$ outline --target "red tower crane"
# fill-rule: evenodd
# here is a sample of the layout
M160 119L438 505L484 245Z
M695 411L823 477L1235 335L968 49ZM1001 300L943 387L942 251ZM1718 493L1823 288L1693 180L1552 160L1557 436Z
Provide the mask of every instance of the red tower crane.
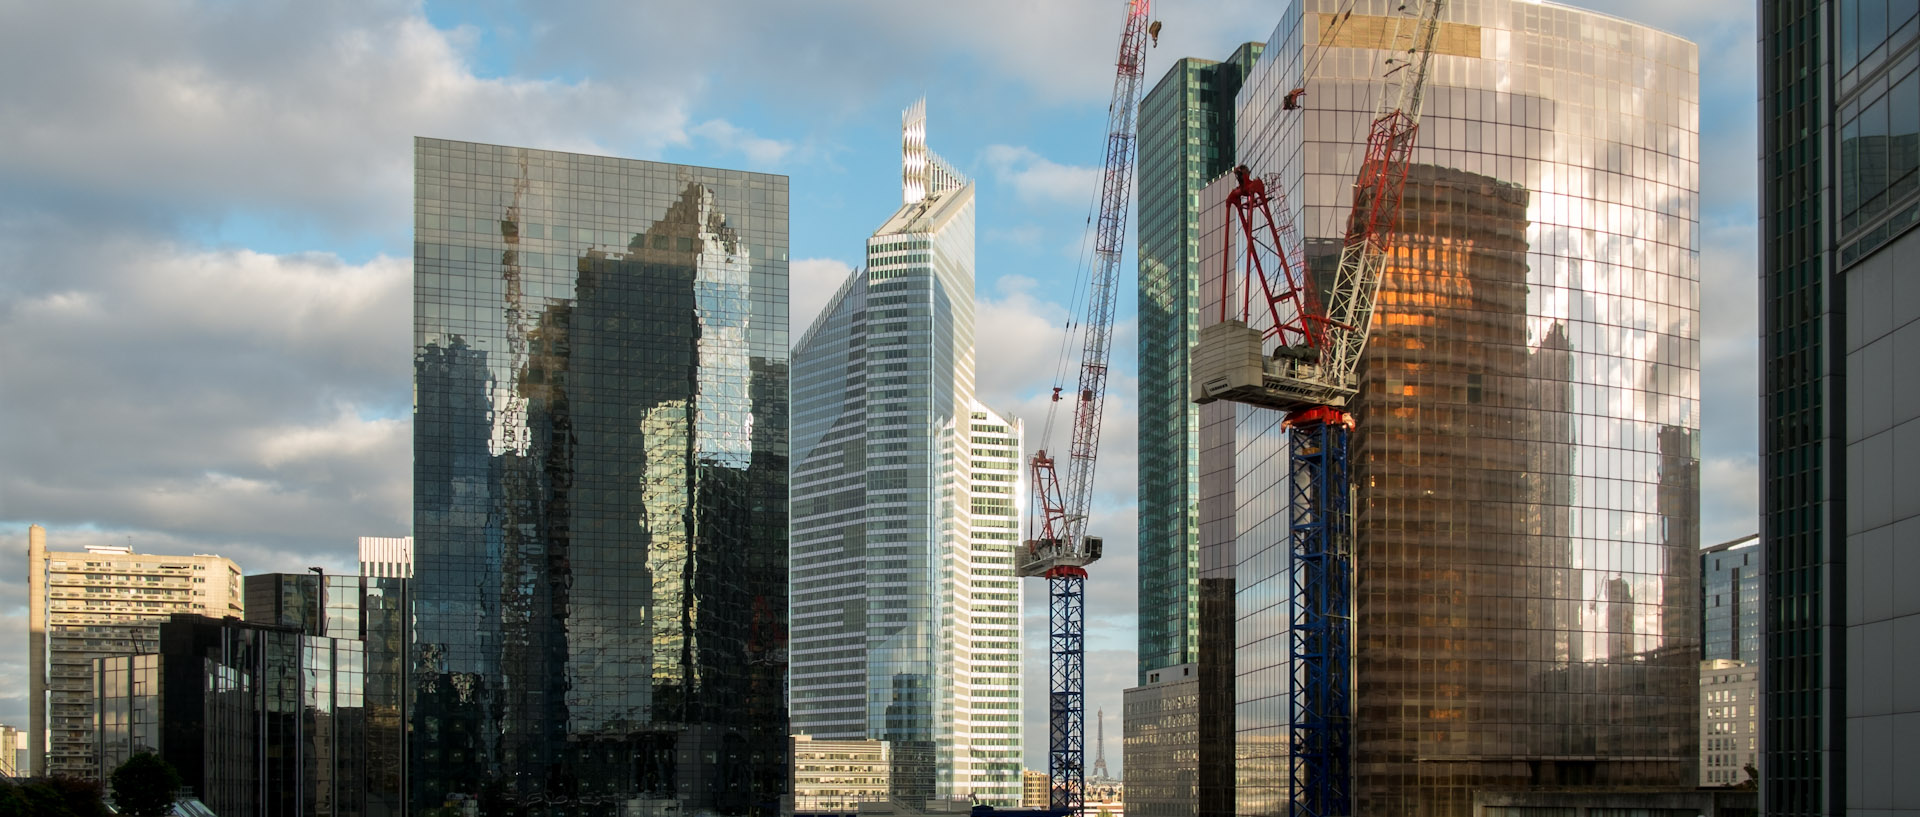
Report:
M1102 538L1086 535L1108 371L1115 300L1115 278L1120 263L1136 147L1136 118L1142 91L1144 46L1149 38L1157 38L1159 23L1149 23L1150 0L1129 0L1117 61L1116 79L1109 109L1107 146L1096 231L1077 391L1073 392L1074 418L1065 483L1059 479L1054 458L1043 449L1036 452L1030 463L1033 501L1032 537L1026 540L1015 571L1022 577L1045 577L1049 590L1049 744L1050 810L1076 816L1084 799L1084 588L1087 565L1101 558ZM1062 387L1053 389L1054 411L1062 400Z
M1400 9L1418 8L1394 20L1382 49L1388 52L1383 92L1354 185L1353 209L1325 309L1315 295L1310 275L1281 239L1291 233L1290 212L1282 201L1277 222L1268 182L1237 166L1235 189L1229 194L1220 322L1203 328L1192 358L1192 396L1199 403L1225 400L1284 411L1290 440L1288 489L1289 540L1289 812L1292 817L1342 817L1352 814L1351 783L1352 711L1352 486L1348 452L1354 419L1346 409L1358 389L1358 366L1370 334L1379 290L1395 247L1402 198L1444 0L1405 0ZM1245 265L1237 320L1230 312L1234 236L1243 238ZM1257 286L1269 324L1264 330L1249 326ZM1287 94L1282 110L1300 110L1304 87ZM1269 253L1276 259L1274 281L1262 259Z

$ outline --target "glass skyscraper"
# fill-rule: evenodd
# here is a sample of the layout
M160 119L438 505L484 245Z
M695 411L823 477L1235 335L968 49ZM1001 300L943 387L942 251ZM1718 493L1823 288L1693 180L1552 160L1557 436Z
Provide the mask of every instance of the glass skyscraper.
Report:
M1203 277L1199 189L1231 168L1234 161L1234 98L1263 45L1247 42L1222 61L1180 58L1142 99L1138 123L1138 357L1139 361L1138 482L1138 686L1127 693L1125 757L1128 809L1147 817L1232 813L1232 573L1230 559L1204 559L1198 501L1202 467L1199 440L1200 416L1222 408L1196 406L1187 400L1188 353L1198 333L1198 291Z
M1735 660L1757 665L1760 656L1761 604L1763 568L1763 553L1757 536L1749 536L1701 549L1700 553L1702 586L1702 661Z
M916 807L933 797L974 797L990 805L1017 806L1021 793L1021 588L1011 569L1024 500L1020 425L974 400L974 186L927 149L924 100L903 113L903 204L866 242L866 267L852 273L793 349L794 455L792 518L792 698L794 731L819 740L888 740L893 797Z
M1920 243L1920 62L1920 8L1910 0L1767 0L1759 4L1763 527L1765 632L1762 651L1761 808L1771 815L1920 814L1920 789L1911 770L1920 765L1920 698L1913 680L1920 645L1920 550L1912 533L1920 510L1920 448L1920 389L1920 304L1912 272Z
M1354 814L1465 816L1478 792L1534 787L1693 786L1697 771L1699 327L1697 53L1691 42L1629 22L1551 3L1461 0L1449 4L1435 40L1432 77L1354 415ZM1336 0L1298 0L1289 7L1238 99L1238 159L1283 189L1310 272L1324 282L1336 265L1382 73L1399 69L1414 26L1386 0L1361 0L1347 16ZM1231 500L1236 510L1238 812L1249 816L1288 813L1287 441L1278 412L1235 406ZM1303 105L1289 110L1290 91L1305 87Z
M416 810L438 806L456 794L530 814L773 813L786 789L787 180L780 176L421 138L416 141L415 286L415 491L410 790Z

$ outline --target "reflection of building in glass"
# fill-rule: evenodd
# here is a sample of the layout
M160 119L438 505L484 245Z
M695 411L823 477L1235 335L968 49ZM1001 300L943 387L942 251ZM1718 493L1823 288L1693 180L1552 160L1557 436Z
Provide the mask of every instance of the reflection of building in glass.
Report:
M1181 667L1206 677L1214 694L1194 697L1200 728L1184 733L1193 743L1181 743L1159 730L1149 739L1125 731L1125 765L1132 779L1140 769L1165 770L1183 780L1134 786L1130 801L1136 815L1156 816L1232 813L1231 664L1232 660L1231 567L1224 577L1202 578L1199 504L1202 463L1199 445L1201 415L1210 410L1187 401L1188 351L1198 331L1199 290L1206 268L1207 247L1202 236L1207 214L1198 195L1202 187L1231 168L1234 158L1234 97L1263 45L1247 42L1221 61L1180 58L1143 98L1139 116L1138 234L1139 370L1138 474L1139 510L1139 688L1127 691L1128 711L1157 708L1164 699L1149 676ZM1224 581L1225 607L1205 601L1208 586L1220 598ZM1149 722L1126 718L1122 722L1150 728ZM1227 615L1208 617L1208 609L1224 610Z
M240 817L392 814L393 792L370 791L367 711L361 690L366 668L361 640L318 636L295 627L178 613L161 626L158 653L99 658L94 663L98 730L95 748L101 768L109 772L136 752L152 751L174 766L192 792L215 813ZM376 796L387 802L373 808Z
M405 677L409 632L407 597L408 579L394 577L297 574L259 574L245 577L246 621L255 624L295 628L308 635L358 642L362 666L353 679L362 698L364 724L358 737L343 736L341 757L365 756L364 766L330 771L313 765L318 780L338 779L337 785L364 792L364 813L373 817L402 814L405 807ZM382 573L401 573L397 563L387 563Z
M1762 799L1769 814L1793 817L1846 813L1916 814L1911 788L1920 760L1911 725L1920 715L1910 656L1920 655L1920 611L1912 528L1920 514L1920 460L1912 443L1919 438L1920 305L1912 298L1915 260L1920 252L1920 99L1920 8L1911 2L1825 2L1798 4L1767 0L1759 5L1762 130L1760 219L1762 394L1762 545L1764 553Z
M1147 684L1128 690L1123 717L1126 780L1137 810L1149 807L1138 802L1152 803L1156 811L1183 803L1192 814L1198 791L1197 747L1199 729L1198 674L1193 664L1166 667L1148 672Z
M1477 791L1534 786L1692 786L1696 776L1698 301L1696 238L1696 51L1690 43L1631 23L1559 5L1456 1L1436 37L1434 72L1405 193L1398 250L1388 271L1356 409L1354 813L1468 815ZM1352 204L1351 185L1385 64L1390 3L1361 3L1347 19L1335 1L1303 0L1289 8L1239 97L1237 157L1258 175L1278 174L1316 276L1331 270ZM1285 813L1287 728L1286 439L1276 412L1233 407L1231 487L1202 488L1202 502L1225 496L1236 507L1238 813ZM1305 84L1305 108L1285 110L1287 92ZM1321 60L1313 81L1300 81L1307 57Z
M1736 660L1757 664L1760 657L1761 606L1763 557L1757 534L1701 549L1701 560L1703 624L1702 637L1702 659L1709 661L1721 659Z
M455 794L532 812L681 809L736 814L771 812L786 789L786 179L777 176L426 139L416 141L415 652L412 657L408 789L415 809L436 807Z
M913 808L935 798L971 797L990 805L1015 806L1021 797L1021 587L1010 568L1023 508L1022 425L974 401L974 185L926 151L924 102L903 114L904 204L866 241L867 267L853 272L794 347L794 463L792 497L793 644L791 681L794 731L822 740L885 740L891 745L893 796Z
M92 662L98 658L158 650L160 624L176 613L201 613L219 618L243 613L240 569L230 560L212 555L172 556L133 553L131 547L91 546L84 552L47 551L44 528L35 524L29 528L28 569L30 696L29 754L33 776L71 777L83 780L99 780L94 734Z

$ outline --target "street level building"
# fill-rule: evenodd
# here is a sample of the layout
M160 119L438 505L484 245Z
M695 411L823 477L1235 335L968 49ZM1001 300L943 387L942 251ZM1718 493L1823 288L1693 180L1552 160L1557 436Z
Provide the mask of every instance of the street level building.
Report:
M157 652L107 657L95 660L96 749L103 786L112 771L134 754L152 751L177 769L188 791L218 814L239 817L292 817L321 814L343 817L398 813L388 808L370 811L369 758L366 752L366 711L361 685L365 667L361 642L355 639L314 636L297 628L178 613L161 626Z
M1920 9L1913 2L1764 1L1758 7L1760 91L1760 298L1762 366L1762 544L1765 554L1761 802L1768 815L1920 815L1920 687L1913 680L1920 668L1920 538L1920 458L1914 457L1920 422L1920 297L1912 272L1920 248L1920 62Z
M974 185L928 150L924 100L903 113L903 204L866 240L866 267L852 272L794 347L792 535L792 706L794 731L819 740L883 740L891 746L893 797L908 809L957 798L1013 807L1021 800L1021 585L1011 571L1025 500L1021 424L974 399Z
M413 638L408 683L408 789L414 813L461 798L483 798L529 814L774 814L788 787L787 664L787 178L765 174L422 138L415 141Z
M102 657L158 652L160 624L176 613L197 613L216 617L239 616L244 612L240 570L233 561L213 555L173 556L135 553L130 546L91 546L84 552L48 551L44 527L30 526L28 557L30 755L33 775L95 780L101 775L95 750L93 696L93 661Z
M23 735L16 727L0 723L0 778L12 778L24 776L18 762L20 757Z
M1204 216L1198 193L1206 184L1230 170L1235 160L1235 97L1262 49L1262 43L1246 43L1223 60L1180 58L1144 96L1139 112L1138 221L1139 498L1138 687L1125 692L1126 712L1155 712L1150 718L1123 717L1124 766L1136 783L1130 800L1137 816L1232 814L1233 597L1231 540L1203 544L1200 501L1202 472L1199 438L1203 415L1232 410L1223 406L1196 406L1188 400L1189 351L1198 335ZM1196 691L1178 699L1192 702L1194 728L1174 733L1161 728L1168 699L1153 676L1167 677L1178 672ZM1151 735L1131 731L1136 724L1153 731ZM1135 777L1146 769L1151 782Z
M1698 489L1699 356L1697 51L1693 43L1631 22L1551 3L1451 1L1434 38L1433 69L1370 345L1363 360L1352 450L1355 524L1352 760L1353 814L1473 815L1476 791L1555 787L1692 787L1697 781L1699 612ZM1289 6L1238 97L1237 158L1283 193L1297 230L1298 249L1316 281L1329 280L1347 230L1355 175L1385 71L1401 70L1407 41L1394 42L1394 3L1303 0ZM1203 483L1202 503L1228 495L1235 510L1238 815L1288 814L1290 534L1287 438L1278 412L1235 406L1231 487ZM1200 298L1206 316L1223 296L1217 283Z

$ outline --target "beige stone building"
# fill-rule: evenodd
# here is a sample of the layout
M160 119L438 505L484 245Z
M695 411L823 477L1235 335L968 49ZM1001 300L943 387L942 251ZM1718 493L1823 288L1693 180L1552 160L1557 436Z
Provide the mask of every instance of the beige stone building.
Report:
M158 625L174 613L197 613L213 617L244 616L240 568L231 560L213 555L176 556L134 553L131 547L92 547L80 552L48 551L44 527L30 526L28 563L29 611L30 706L29 754L33 775L95 779L99 774L94 756L92 660L102 657L158 651Z
M21 754L20 750L22 735L19 730L10 725L0 724L0 778L11 778L20 776L22 770L17 766L17 760Z
M1747 766L1758 768L1759 706L1759 672L1757 666L1739 660L1715 659L1700 663L1700 785L1704 787L1738 786L1748 781Z
M892 755L888 742L873 740L816 740L806 735L793 735L792 740L793 814L843 814L859 812L861 803L883 803L889 800Z

